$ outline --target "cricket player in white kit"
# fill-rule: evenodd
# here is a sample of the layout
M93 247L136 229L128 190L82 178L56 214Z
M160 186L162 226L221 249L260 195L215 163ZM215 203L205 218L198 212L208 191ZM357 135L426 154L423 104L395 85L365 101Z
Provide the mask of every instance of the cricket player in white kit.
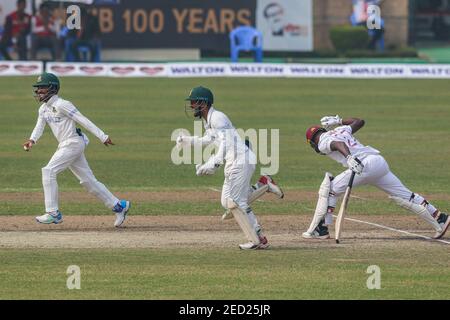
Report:
M23 144L24 150L29 151L42 135L46 125L49 125L59 144L55 153L46 166L42 170L42 179L44 191L46 212L44 215L36 217L37 222L45 224L59 224L64 220L59 209L57 175L64 170L69 168L86 190L98 198L117 215L114 226L118 227L123 224L130 206L130 202L116 198L103 184L96 179L85 158L84 151L89 141L87 137L76 127L76 123L80 124L99 139L106 146L113 144L110 138L92 122L80 113L70 101L64 100L57 95L60 87L59 79L52 73L42 73L34 85L35 98L42 103L39 109L37 123L28 141Z
M353 118L343 120L338 116L328 116L321 119L322 126L314 126L309 128L306 133L307 141L317 153L328 156L349 169L343 172L334 178L327 172L319 191L319 198L313 220L309 228L302 236L308 239L329 239L328 226L333 220L332 214L336 206L337 198L344 193L353 170L356 174L354 178L353 187L360 185L373 185L386 192L400 206L418 215L431 226L435 231L433 238L438 239L444 235L450 224L448 215L440 211L420 195L412 192L391 172L387 162L381 155L379 151L369 146L362 145L353 135L365 124L364 120Z
M217 147L217 153L209 158L204 164L196 166L196 172L198 176L214 174L217 169L225 162L224 173L225 177L221 199L221 204L227 211L232 213L234 217L250 242L239 245L240 249L246 250L259 249L266 249L269 245L267 239L263 234L261 227L249 204L267 192L271 192L283 198L284 194L270 176L261 176L256 186L251 186L251 180L256 164L256 157L252 150L243 142L227 116L213 107L213 93L208 89L200 86L192 89L187 100L190 104L188 109L194 112L194 117L204 120L205 135L201 137L193 136L178 136L177 141L177 146L198 144L205 146L214 143Z

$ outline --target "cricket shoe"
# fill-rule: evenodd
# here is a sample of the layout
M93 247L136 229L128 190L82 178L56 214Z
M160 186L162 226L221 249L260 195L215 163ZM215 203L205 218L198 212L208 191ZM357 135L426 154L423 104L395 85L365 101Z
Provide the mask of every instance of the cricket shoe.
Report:
M272 178L271 176L267 175L262 175L258 181L258 185L268 185L268 192L276 194L279 198L283 198L284 196L284 194L282 190L276 183Z
M126 218L126 216L131 206L131 205L130 201L122 200L121 200L114 206L115 207L111 210L116 213L116 219L114 225L116 227L118 227L122 225Z
M328 230L328 227L323 225L323 221L321 221L317 227L316 227L312 233L306 232L303 233L302 236L305 239L314 239L323 240L331 238Z
M260 242L259 244L256 244L252 242L248 242L244 244L240 244L239 247L242 250L260 250L269 248L269 246L268 241L266 237L262 235L259 236Z
M432 238L437 239L438 239L442 238L448 229L450 225L450 217L447 215L449 214L441 213L440 214L437 220L437 221L441 227L442 230L440 232L436 232L435 236Z
M58 224L63 222L63 218L61 213L59 210L53 213L47 213L43 215L39 216L36 217L36 221L42 224L50 224L55 223L53 224Z

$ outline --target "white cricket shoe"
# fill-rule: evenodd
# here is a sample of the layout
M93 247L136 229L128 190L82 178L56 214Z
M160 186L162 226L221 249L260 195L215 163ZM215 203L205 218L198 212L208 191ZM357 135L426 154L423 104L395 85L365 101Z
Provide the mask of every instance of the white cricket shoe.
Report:
M435 239L439 239L443 237L448 229L450 225L450 217L446 214L441 212L437 220L437 221L441 227L442 230L436 233L433 238Z
M317 227L316 227L312 233L306 232L303 233L302 236L305 239L312 239L323 240L331 238L327 227L323 225L323 221L321 221Z
M43 215L35 217L36 221L42 224L58 224L63 222L63 218L61 213L59 210L54 213L47 213Z
M268 241L266 237L262 235L259 236L260 242L259 244L255 244L252 242L248 242L244 244L240 244L239 247L242 250L258 250L270 248L269 247Z
M312 239L323 240L331 238L329 234L324 235L320 235L315 231L312 233L304 232L302 235L303 238L306 239Z
M262 175L258 181L259 186L260 185L268 185L268 187L269 187L267 192L270 192L276 194L279 198L283 198L284 196L284 194L282 190L276 183L271 176L267 175Z
M122 200L120 200L115 206L112 210L116 213L116 219L114 225L116 227L118 227L122 225L126 218L126 216L131 206L131 205L130 201Z

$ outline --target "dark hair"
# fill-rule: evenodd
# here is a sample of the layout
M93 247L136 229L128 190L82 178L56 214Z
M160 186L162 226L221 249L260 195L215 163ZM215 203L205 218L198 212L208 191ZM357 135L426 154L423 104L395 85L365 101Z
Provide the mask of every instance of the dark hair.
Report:
M269 10L273 8L278 8L282 10L283 10L282 6L280 4L276 3L271 3L267 5L263 11L264 17L267 18L268 18L274 15L271 14L269 16Z
M26 0L17 0L16 4L17 2L17 5L21 3L25 3L26 5Z

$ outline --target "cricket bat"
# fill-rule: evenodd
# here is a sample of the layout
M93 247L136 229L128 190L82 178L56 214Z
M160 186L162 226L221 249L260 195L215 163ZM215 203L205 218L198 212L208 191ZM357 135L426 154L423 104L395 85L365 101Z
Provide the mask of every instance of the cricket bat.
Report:
M336 243L339 243L340 236L342 228L342 224L347 210L348 203L350 196L353 183L355 175L355 172L352 172L350 179L343 198L339 211L335 224L335 237Z

